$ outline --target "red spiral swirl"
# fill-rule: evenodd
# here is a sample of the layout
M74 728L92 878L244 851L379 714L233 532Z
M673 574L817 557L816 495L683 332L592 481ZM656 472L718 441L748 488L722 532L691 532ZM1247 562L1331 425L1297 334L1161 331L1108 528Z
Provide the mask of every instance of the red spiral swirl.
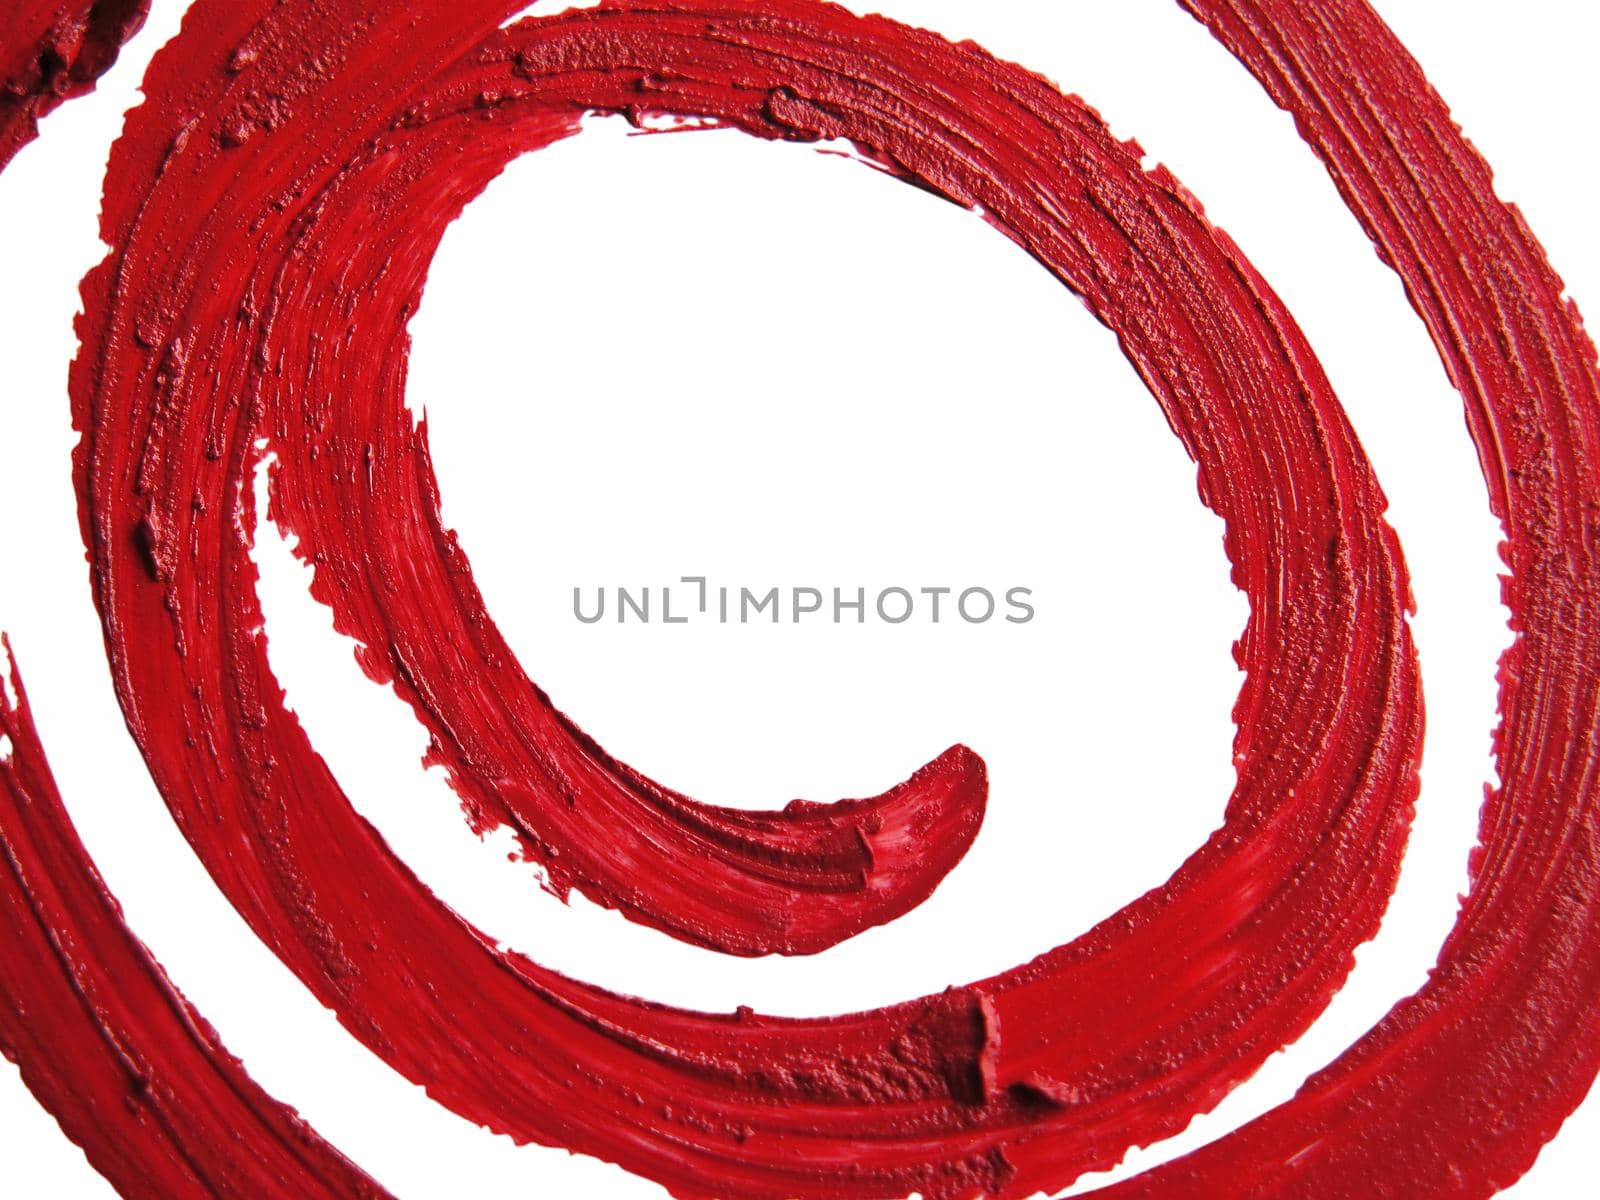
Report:
M609 1158L686 1196L1020 1196L1069 1182L1183 1126L1309 1025L1341 983L1393 889L1415 793L1422 720L1403 569L1374 476L1311 350L1281 302L1181 186L1054 85L973 47L809 0L634 0L505 26L516 5L200 2L153 65L109 167L101 231L112 253L87 279L72 381L81 518L118 698L157 785L193 849L259 936L358 1039L444 1105L500 1133ZM406 325L443 229L512 157L567 136L592 111L683 117L786 141L846 140L894 174L987 216L1109 325L1194 461L1251 615L1235 652L1247 678L1235 709L1237 782L1224 825L1168 881L1076 940L1002 975L886 1009L821 1020L688 1013L609 994L502 951L432 896L354 811L284 702L268 663L250 548L253 467L274 452L273 510L371 675L411 702L477 827L509 823L554 879L676 936L736 953L812 951L915 905L962 855L983 809L983 764L959 746L881 798L755 814L699 806L608 757L522 674L488 616L439 508L425 435L405 410ZM1291 112L1407 289L1462 393L1507 538L1508 602L1519 634L1502 667L1501 787L1486 808L1474 888L1431 981L1289 1103L1213 1145L1110 1190L1181 1196L1485 1195L1518 1176L1596 1075L1595 734L1596 375L1593 349L1537 247L1401 47L1365 4L1187 3ZM359 1194L372 1185L247 1083L122 926L55 799L19 686L2 727L16 749L1 771L12 918L0 1039L42 1099L125 1195ZM60 1011L82 1075L53 1070L39 1005L136 968L156 990ZM95 1123L108 1095L141 1117L132 1127Z

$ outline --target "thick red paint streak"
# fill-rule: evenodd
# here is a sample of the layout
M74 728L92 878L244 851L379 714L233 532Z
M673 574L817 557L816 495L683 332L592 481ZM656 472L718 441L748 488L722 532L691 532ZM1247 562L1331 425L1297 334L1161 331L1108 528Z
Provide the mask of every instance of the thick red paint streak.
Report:
M37 121L64 101L92 90L99 77L113 64L122 45L141 27L148 13L149 0L80 0L64 3L59 0L0 0L0 111L0 170L37 134Z
M1375 481L1307 346L1278 300L1178 184L1042 79L941 39L806 1L628 3L498 28L510 5L417 3L400 15L350 0L314 10L202 1L155 64L109 173L103 231L114 252L85 284L84 350L73 372L84 524L114 672L129 723L176 818L220 885L261 935L355 1034L444 1103L495 1130L605 1156L689 1196L1019 1195L1055 1186L1181 1126L1307 1025L1342 979L1391 888L1409 817L1422 715L1404 613L1406 583ZM1163 886L1072 943L994 978L884 1010L817 1021L686 1013L607 994L503 953L429 895L352 810L299 728L270 672L249 556L252 467L273 450L273 516L298 539L341 628L363 641L363 664L412 702L479 824L509 820L541 858L619 817L662 821L706 874L792 885L840 871L838 824L797 854L793 822L768 814L741 840L735 814L703 811L603 756L506 658L438 509L423 431L404 414L404 328L442 229L512 156L570 134L587 111L683 116L797 142L844 138L894 173L984 214L1077 293L1114 332L1197 463L1202 498L1225 518L1234 577L1251 601L1235 752L1240 778L1223 827ZM1412 295L1462 392L1507 535L1508 593L1519 635L1503 666L1502 786L1486 806L1476 884L1433 980L1291 1103L1200 1153L1111 1190L1153 1195L1485 1195L1519 1174L1595 1077L1599 979L1594 795L1597 395L1593 350L1537 247L1382 22L1351 0L1304 13L1284 0L1187 0L1292 112ZM787 899L758 944L651 878L651 895L610 897L634 918L732 950L793 949ZM977 767L959 749L909 810L951 815ZM965 824L886 827L889 847L957 847ZM557 886L614 887L605 843ZM897 809L899 791L839 817Z
M1429 981L1287 1104L1195 1154L1109 1190L1115 1197L1242 1194L1303 1200L1352 1196L1487 1196L1517 1179L1588 1091L1600 1067L1600 693L1600 375L1579 314L1517 210L1496 198L1488 165L1465 140L1415 62L1367 5L1347 0L1305 7L1282 0L1184 0L1295 118L1386 262L1399 273L1462 398L1495 513L1504 524L1505 596L1516 638L1499 665L1501 723L1494 736L1501 785L1488 791L1472 866L1475 881Z
M1280 302L1167 173L1147 171L1080 101L971 47L813 3L702 3L629 4L497 28L504 6L272 8L200 3L152 71L110 168L103 232L115 253L85 284L84 350L74 370L85 525L120 698L164 797L219 884L261 935L358 1037L458 1113L519 1138L569 1146L611 1159L692 1196L1023 1194L1113 1162L1128 1145L1169 1134L1307 1026L1341 982L1391 890L1413 802L1421 718L1399 558L1375 482L1314 358ZM1239 781L1223 828L1168 883L1072 943L1001 976L881 1011L810 1022L678 1012L608 995L501 953L427 893L353 811L283 701L269 666L249 554L253 465L275 451L273 517L296 536L343 628L364 640L374 675L400 680L455 772L534 793L553 776L604 784L563 750L569 724L492 708L527 692L484 617L453 536L440 527L424 435L403 408L405 327L442 229L511 157L569 134L590 111L686 115L773 139L846 139L895 173L987 215L1111 325L1198 464L1202 497L1228 522L1227 549L1252 613L1236 651L1249 679L1237 704ZM598 869L617 840L606 791L569 787L555 810L570 831L593 819ZM714 887L738 870L700 840L692 862ZM672 899L684 860L640 881Z
M14 663L9 663L10 696L0 684L0 730L10 747L0 758L0 979L0 1051L19 1066L24 1081L101 1174L130 1200L310 1200L376 1200L389 1194L319 1138L303 1121L256 1086L128 928L71 826L49 770Z

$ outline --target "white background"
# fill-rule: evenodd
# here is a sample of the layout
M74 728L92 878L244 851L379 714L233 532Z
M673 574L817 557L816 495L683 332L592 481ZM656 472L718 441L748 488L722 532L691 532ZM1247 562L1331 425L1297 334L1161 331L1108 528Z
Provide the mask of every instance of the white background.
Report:
M1229 712L1239 681L1228 652L1245 612L1227 577L1218 521L1197 502L1192 468L1106 333L1037 266L976 218L846 160L724 133L645 139L606 121L516 165L448 233L417 319L409 400L429 417L447 519L460 530L491 609L533 677L611 750L654 777L707 801L765 807L881 791L956 740L974 746L991 767L990 815L973 851L921 910L811 960L739 961L688 948L583 902L564 907L538 889L532 869L470 835L442 778L417 766L425 735L394 696L365 682L276 534L263 530L260 555L275 668L350 795L440 895L504 942L579 976L674 1004L818 1014L893 1001L1000 970L1073 936L1163 878L1218 824L1231 783ZM1413 574L1430 726L1413 848L1384 930L1318 1027L1192 1128L1079 1189L1180 1154L1281 1101L1421 980L1453 918L1489 761L1494 661L1505 639L1491 521L1461 415L1425 334L1309 151L1244 71L1170 0L903 2L880 10L984 45L1077 91L1179 176L1285 297L1321 356L1382 478ZM403 1197L663 1194L611 1166L490 1136L433 1104L354 1043L250 935L175 832L125 734L109 687L74 518L65 382L78 277L101 255L94 224L104 157L153 48L175 29L182 4L157 2L154 17L96 94L56 113L0 180L0 352L7 367L0 455L0 551L29 570L0 576L0 624L11 631L69 808L131 923L262 1084ZM1387 0L1379 5L1484 151L1580 301L1600 296L1600 240L1591 233L1597 80L1586 58L1600 26L1585 5ZM666 584L687 573L738 587L1031 586L1039 614L1030 625L581 626L570 616L572 586ZM97 1197L110 1191L0 1065L0 1152L19 1196ZM1590 1100L1511 1196L1566 1198L1600 1166L1600 1101Z

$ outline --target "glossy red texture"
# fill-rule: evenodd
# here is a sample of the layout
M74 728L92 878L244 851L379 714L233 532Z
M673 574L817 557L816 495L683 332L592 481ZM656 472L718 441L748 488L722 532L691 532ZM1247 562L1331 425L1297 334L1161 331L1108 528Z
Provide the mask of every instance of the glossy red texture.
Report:
M1414 800L1421 717L1401 564L1370 469L1306 343L1271 291L1165 171L1148 172L1082 103L974 48L822 4L625 4L499 27L505 6L271 8L197 4L178 39L157 57L109 172L103 233L114 254L85 284L84 348L73 372L84 521L119 697L164 797L213 876L258 933L359 1038L445 1105L495 1131L604 1156L688 1196L1020 1195L1114 1162L1128 1146L1173 1132L1307 1026L1341 983L1392 889ZM354 812L281 698L254 593L252 468L274 453L272 509L376 677L398 680L471 800L479 777L522 798L562 781L553 815L596 864L669 900L685 875L719 890L739 877L703 840L647 869L624 854L597 752L565 722L546 722L483 613L453 534L440 526L425 436L404 406L405 328L442 230L510 158L571 133L586 111L687 116L771 138L848 140L884 168L988 216L1111 326L1198 465L1202 498L1227 520L1227 551L1252 613L1236 654L1246 670L1227 823L1169 882L1075 941L1001 976L873 1013L811 1021L682 1013L599 992L496 949L429 894Z
M1421 716L1403 570L1372 474L1307 345L1276 297L1180 186L1051 84L973 48L810 1L626 3L499 27L512 5L419 3L399 12L350 0L311 8L202 0L152 71L110 167L103 231L113 253L85 283L84 347L72 375L83 521L119 699L170 809L221 887L269 945L362 1041L443 1103L492 1129L609 1158L686 1196L1017 1196L1057 1187L1183 1125L1307 1025L1339 985L1392 888L1414 797ZM688 1013L608 994L502 952L432 897L353 811L300 729L270 672L249 553L253 466L273 452L273 506L370 672L411 701L479 825L509 820L539 858L626 812L681 832L738 815L697 808L605 757L503 657L453 534L440 526L425 436L404 410L405 328L442 229L511 157L572 133L588 111L691 118L796 141L843 139L888 171L985 214L1110 325L1198 466L1201 497L1224 518L1235 580L1251 601L1228 821L1168 882L1079 939L1003 975L884 1010L816 1021ZM1518 1176L1594 1079L1600 986L1594 793L1597 388L1593 349L1537 246L1395 39L1363 4L1187 0L1290 112L1411 294L1462 393L1507 538L1507 598L1519 634L1502 667L1501 780L1486 808L1473 892L1431 982L1289 1103L1207 1148L1110 1190L1154 1196L1484 1196ZM800 810L792 822L767 813L749 839L703 835L653 868L791 886L754 868L793 850L793 826L823 830L818 853L786 863L844 877L833 836L862 810ZM941 813L944 829L880 826L890 847L958 848L982 768L961 748L870 808ZM674 879L616 906L680 936L743 953L800 946L754 944L711 903L683 917ZM605 891L621 876L604 840L562 885ZM831 936L828 898L808 895L764 928L779 943L802 908Z
M65 100L90 91L103 73L113 64L122 45L144 24L150 0L0 0L0 141L0 170L37 134L37 121Z
M0 1052L19 1066L24 1081L99 1172L129 1200L245 1200L377 1200L389 1194L319 1138L295 1113L260 1091L127 927L72 828L48 768L7 641L8 687L0 684L0 730L10 747L0 758L0 970Z

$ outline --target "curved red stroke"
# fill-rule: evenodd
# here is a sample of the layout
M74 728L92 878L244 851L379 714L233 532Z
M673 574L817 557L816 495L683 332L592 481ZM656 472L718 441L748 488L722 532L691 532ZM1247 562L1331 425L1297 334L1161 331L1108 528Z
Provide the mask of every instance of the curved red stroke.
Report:
M1465 140L1416 63L1368 5L1350 0L1303 6L1280 0L1184 0L1297 121L1384 259L1400 276L1465 404L1466 418L1504 534L1504 596L1516 637L1500 663L1501 721L1494 740L1501 785L1487 791L1469 894L1428 982L1285 1105L1194 1154L1107 1191L1116 1198L1231 1194L1304 1200L1354 1196L1484 1197L1519 1178L1592 1085L1600 1066L1600 442L1600 374L1580 316L1516 208L1498 201L1488 165Z
M345 492L331 503L356 505L348 521L332 520L343 508L300 509L293 488L279 488L283 522L300 536L298 552L317 567L314 593L332 606L337 627L360 641L359 661L371 679L392 685L433 735L426 762L445 766L475 831L508 825L558 896L578 887L593 901L689 941L732 954L812 954L919 905L969 849L985 811L986 775L982 760L964 746L953 746L902 783L877 796L827 805L798 800L769 813L701 804L616 761L558 711L525 674L487 614L454 533L441 525L432 475L425 463L397 470L423 442L408 424L382 439L356 422L355 438L327 427L322 397L309 397L297 417L312 424L298 448L321 459L305 481ZM273 61L280 48L265 33L241 33L221 76L240 81L218 128L205 135L233 160L245 141L291 120L296 102L326 92L328 66L307 43L308 61ZM172 327L164 313L146 312L132 336L161 346L156 375L181 387L198 331ZM138 532L145 568L164 581L172 577L179 535L162 498L151 497ZM246 334L277 319L281 295L238 295L236 319ZM151 434L135 486L141 493L162 469L168 435L163 417ZM404 340L397 355L387 349L363 366L370 376L405 365ZM333 44L370 45L372 40L345 28ZM337 409L340 420L357 415L355 407ZM293 23L294 8L271 22ZM180 128L163 136L187 139Z
M146 948L131 933L71 827L39 741L7 641L10 693L0 683L0 730L10 746L0 758L0 1023L0 1052L19 1066L25 1083L99 1172L128 1200L379 1200L389 1193L324 1142L289 1109L260 1091L201 1016L180 996Z
M1421 718L1399 558L1371 472L1302 336L1270 290L1167 172L1148 172L1082 103L974 48L813 2L626 4L498 28L505 5L411 4L402 13L350 1L315 7L199 3L153 67L109 172L103 230L113 254L85 283L84 349L73 371L85 533L123 710L170 808L214 877L255 929L360 1038L446 1105L494 1129L607 1157L693 1196L1020 1195L1114 1161L1128 1145L1171 1133L1305 1027L1339 985L1392 888L1412 804ZM846 138L898 174L985 215L1073 289L1114 332L1198 465L1202 498L1228 522L1226 548L1252 612L1236 652L1248 676L1236 708L1238 781L1223 827L1168 882L1077 940L999 977L880 1011L810 1022L678 1012L599 992L496 949L423 889L352 809L299 727L270 671L248 549L254 518L250 471L269 445L279 456L273 514L296 532L345 628L399 640L387 621L437 608L445 642L481 613L454 545L438 524L424 439L402 410L404 328L441 230L512 156L566 135L585 111L691 114L767 138ZM444 679L403 678L425 628L369 660L413 689L425 721L447 712L435 689L477 680L484 634L470 627L466 643L434 647ZM729 873L701 839L673 872Z
M129 1200L276 1200L381 1200L390 1194L320 1138L295 1112L261 1091L203 1018L176 990L146 947L132 934L71 825L45 757L8 640L0 635L9 668L0 690L0 964L0 1052L17 1065L26 1086L102 1176ZM0 4L0 171L35 134L38 119L63 101L88 92L147 16L147 0L117 0L92 5Z
M65 100L91 91L99 78L113 64L122 45L141 27L148 13L149 0L0 0L0 141L0 169L4 168L21 148L36 136L38 120Z
M1504 918L1544 909L1548 894L1503 883L1528 869L1526 842L1496 857L1497 834L1527 824L1527 812L1508 813L1520 776L1512 776L1486 812L1486 868L1434 985L1389 1020L1351 1057L1314 1082L1300 1100L1196 1158L1151 1176L1127 1190L1238 1190L1330 1194L1364 1191L1480 1192L1515 1175L1593 1074L1586 970L1570 973L1586 953L1585 899L1593 895L1592 843L1581 756L1517 758L1503 732L1502 757L1546 767L1552 787L1576 787L1579 823L1551 828L1573 855L1556 859L1555 900L1541 924L1507 925ZM1329 82L1302 49L1300 61L1252 27L1213 12L1213 19L1293 107L1310 94L1345 121L1374 95L1399 95L1424 115L1419 125L1456 159L1447 165L1398 156L1405 174L1349 170L1385 156L1343 127L1319 143L1375 234L1402 271L1468 396L1474 433L1498 451L1484 454L1498 508L1511 524L1507 550L1515 572L1508 593L1527 629L1507 660L1507 728L1529 728L1567 746L1593 746L1585 736L1564 742L1593 708L1572 707L1592 682L1580 668L1555 675L1556 704L1515 725L1516 695L1550 695L1523 681L1561 667L1577 631L1588 571L1573 569L1572 546L1562 544L1562 510L1593 505L1585 455L1541 439L1541 418L1563 417L1581 452L1592 428L1592 357L1556 284L1512 214L1493 205L1480 164L1465 151L1415 74L1377 89L1361 79ZM1446 210L1439 197L1468 203L1462 224L1487 216L1476 243L1497 253L1472 255L1457 247L1467 287L1443 261L1426 262L1416 245L1440 231L1405 218ZM1533 370L1516 358L1519 335L1547 366L1571 368L1570 375ZM1408 1108L1407 1120L1372 1102L1374 1080ZM1500 303L1498 327L1482 323L1481 296L1488 292ZM1547 983L1553 958L1563 967L1564 994L1553 994ZM1383 197L1423 198L1415 209L1384 208ZM1302 46L1330 39L1330 29L1302 28ZM1572 819L1573 813L1550 804L1532 815ZM1453 196L1450 185L1464 179L1473 189ZM638 1020L632 1005L617 1001L627 1021ZM1505 279L1508 261L1527 277ZM1286 61L1299 73L1273 74ZM1419 1139L1419 1127L1444 1136ZM1361 9L1343 14L1359 25ZM1549 412L1553 396L1565 411Z

